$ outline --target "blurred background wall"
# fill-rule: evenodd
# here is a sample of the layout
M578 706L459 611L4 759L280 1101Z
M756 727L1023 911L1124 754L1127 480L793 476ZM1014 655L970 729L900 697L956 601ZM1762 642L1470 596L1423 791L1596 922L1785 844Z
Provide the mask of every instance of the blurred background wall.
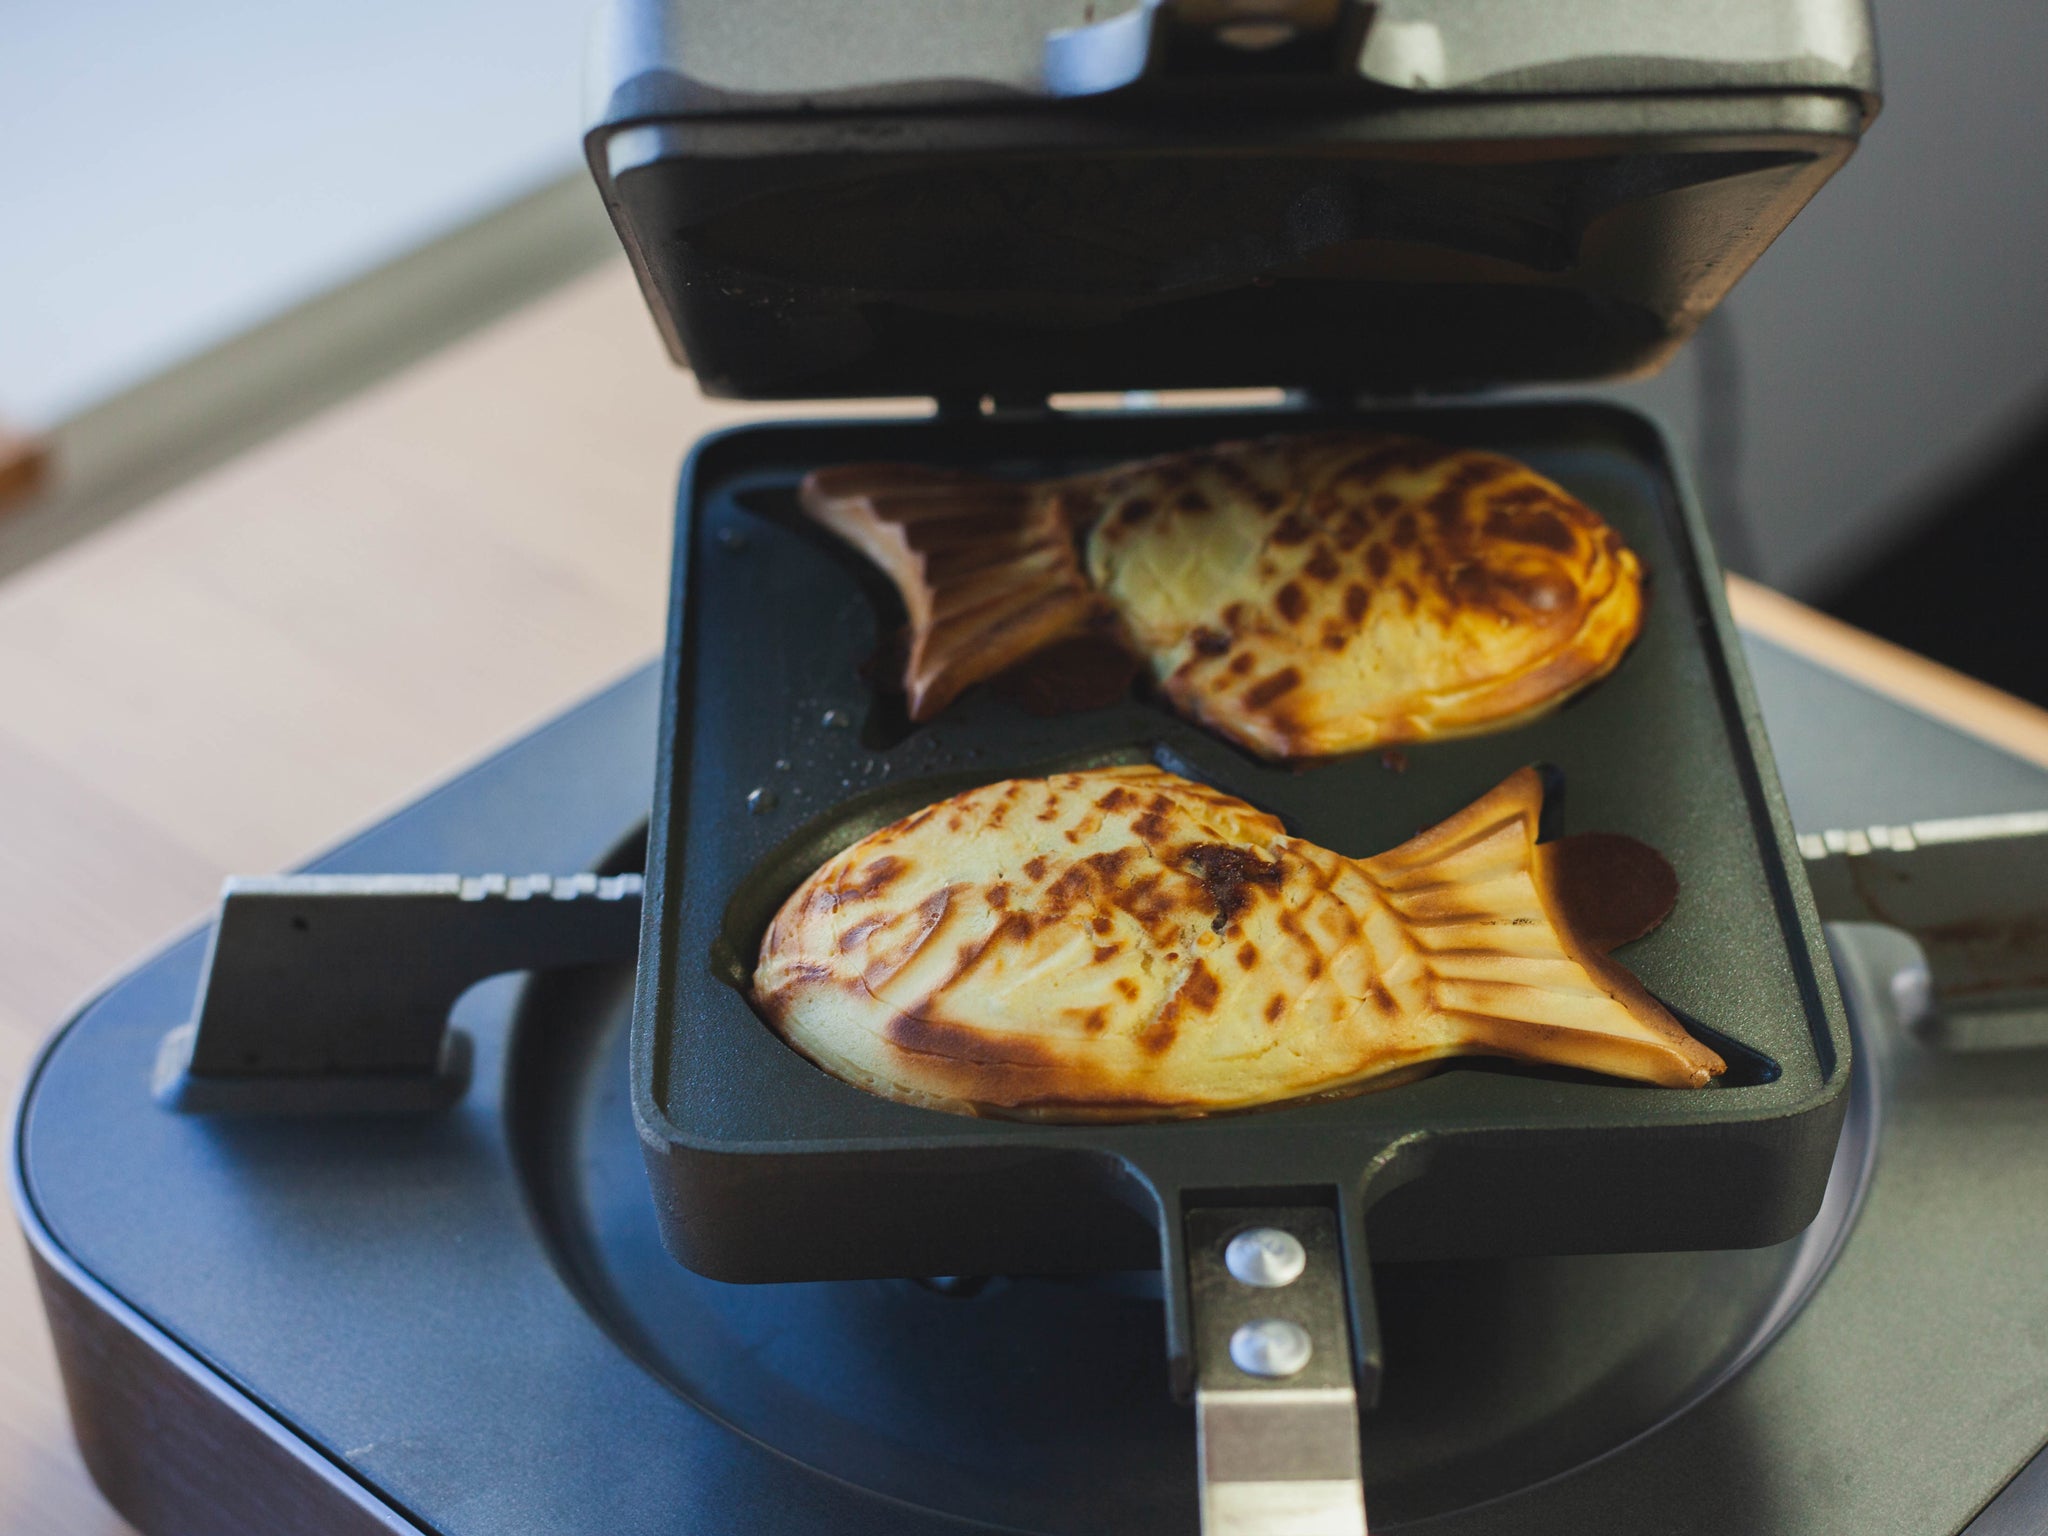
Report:
M608 256L617 248L581 168L579 88L594 0L357 0L326 6L258 0L5 0L0 22L0 426L51 437L57 462L48 491L31 510L0 518L0 573L10 569Z
M111 0L94 7L12 0L0 29L0 351L0 424L52 438L59 471L38 503L0 518L0 573L24 563L182 477L616 252L579 162L579 80L592 0L366 0L331 8L250 0ZM2048 558L2038 510L2048 447L2048 97L2037 81L2048 52L2048 8L2023 0L1944 5L1878 0L1887 103L1863 149L1750 274L1696 342L1660 379L1605 391L1662 415L1692 457L1728 564L2000 685L2048 702L2048 625L2036 616Z

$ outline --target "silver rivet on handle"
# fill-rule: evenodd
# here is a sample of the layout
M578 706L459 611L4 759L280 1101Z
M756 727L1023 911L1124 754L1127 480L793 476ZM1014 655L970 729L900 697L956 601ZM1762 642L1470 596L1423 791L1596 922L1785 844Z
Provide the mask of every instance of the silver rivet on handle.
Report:
M1244 1323L1233 1332L1229 1344L1229 1353L1233 1364L1246 1374L1267 1379L1283 1379L1297 1375L1309 1364L1313 1354L1313 1342L1307 1331L1298 1324L1284 1319L1266 1318Z
M1226 1268L1233 1278L1248 1286L1271 1289L1286 1287L1296 1281L1305 1270L1307 1258L1303 1244L1291 1233L1275 1227L1257 1227L1241 1231L1232 1237L1226 1247L1224 1256Z

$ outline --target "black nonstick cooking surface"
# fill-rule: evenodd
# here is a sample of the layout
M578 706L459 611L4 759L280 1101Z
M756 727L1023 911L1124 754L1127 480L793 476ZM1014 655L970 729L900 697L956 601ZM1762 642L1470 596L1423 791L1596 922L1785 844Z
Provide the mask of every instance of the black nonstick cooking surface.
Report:
M1191 1205L1271 1200L1334 1204L1354 1285L1353 1325L1363 1381L1377 1364L1362 1253L1393 1259L1755 1246L1784 1240L1810 1220L1823 1191L1845 1103L1847 1032L1704 536L1653 427L1611 407L1571 404L1340 416L1307 412L1081 414L755 427L706 441L685 470L632 1059L634 1107L668 1246L690 1268L728 1281L1076 1272L1179 1264L1181 1213ZM1534 761L1556 770L1544 832L1621 831L1658 847L1678 870L1682 894L1664 927L1615 956L1731 1063L1723 1081L1699 1092L1637 1087L1583 1075L1472 1061L1384 1093L1169 1125L1065 1126L975 1120L889 1102L834 1079L789 1050L755 1015L744 993L760 931L786 894L826 856L869 831L969 784L1060 766L1154 757L1280 815L1294 833L1355 857L1391 847ZM916 730L861 667L901 618L885 581L795 511L794 486L812 467L893 458L1036 478L1240 436L1335 426L1411 431L1520 457L1598 509L1642 556L1652 579L1646 630L1616 673L1548 718L1511 732L1296 769L1259 762L1135 692L1116 707L1044 720L980 689ZM1185 1366L1185 1312L1169 1285L1170 1351Z

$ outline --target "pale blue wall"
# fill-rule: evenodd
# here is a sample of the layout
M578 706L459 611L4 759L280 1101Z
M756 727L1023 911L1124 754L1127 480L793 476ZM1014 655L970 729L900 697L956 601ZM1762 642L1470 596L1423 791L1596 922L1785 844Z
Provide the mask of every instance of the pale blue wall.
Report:
M87 0L0 0L0 418L48 424L577 166L582 65L594 0Z

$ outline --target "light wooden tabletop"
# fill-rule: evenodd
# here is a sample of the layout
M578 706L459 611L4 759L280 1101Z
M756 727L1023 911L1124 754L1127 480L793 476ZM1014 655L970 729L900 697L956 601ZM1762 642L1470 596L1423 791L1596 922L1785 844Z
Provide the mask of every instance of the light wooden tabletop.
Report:
M717 423L791 415L791 408L713 405L664 359L625 266L617 262L0 585L0 1079L12 1099L36 1046L95 987L207 911L225 874L287 868L652 655L660 644L673 479L686 443ZM95 1494L75 1455L25 1256L15 1245L0 1263L0 1531L99 1536L128 1529ZM2048 716L1752 587L1733 591L1742 622L2048 767Z

